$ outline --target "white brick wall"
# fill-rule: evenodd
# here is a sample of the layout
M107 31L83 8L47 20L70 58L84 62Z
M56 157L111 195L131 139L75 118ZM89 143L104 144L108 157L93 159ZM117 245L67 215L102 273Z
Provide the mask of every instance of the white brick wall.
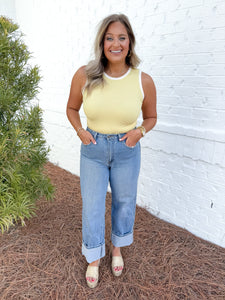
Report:
M6 15L15 20L16 18L15 4L15 0L0 0L0 15Z
M82 2L70 0L64 1L54 0L15 0L14 7L17 19L22 31L26 34L26 41L34 55L34 62L39 64L43 75L39 100L44 112L45 135L51 148L50 160L64 168L79 175L79 152L80 142L66 118L65 111L72 76L78 67L89 61L97 23L109 13L122 12L128 14L137 38L137 51L142 60L141 69L153 77L157 88L158 98L158 124L142 141L142 166L139 183L138 204L146 207L149 211L163 219L185 228L198 236L225 247L225 117L225 5L223 0L173 0L131 1L107 0L96 1L86 0ZM13 15L13 0L8 13ZM85 127L85 119L82 111L82 120ZM5 0L0 0L1 5Z

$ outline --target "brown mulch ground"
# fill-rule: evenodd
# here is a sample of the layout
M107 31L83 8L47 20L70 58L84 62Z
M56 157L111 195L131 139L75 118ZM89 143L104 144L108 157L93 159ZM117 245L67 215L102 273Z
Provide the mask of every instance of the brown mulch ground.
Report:
M79 178L58 167L48 163L46 169L57 190L55 196L54 202L39 201L38 205L37 216L26 222L26 227L16 226L0 237L0 300L6 300L35 299L39 300L108 299L172 299L225 299L225 249L202 240L182 229L158 219L142 208L137 207L134 235L134 242L131 246L122 248L122 252L125 262L125 268L121 277L116 278L112 275L110 267L111 262L110 257L110 194L107 195L106 208L106 256L101 260L100 271L100 281L98 287L93 290L88 288L85 281L85 272L87 264L81 253L81 199L79 185Z

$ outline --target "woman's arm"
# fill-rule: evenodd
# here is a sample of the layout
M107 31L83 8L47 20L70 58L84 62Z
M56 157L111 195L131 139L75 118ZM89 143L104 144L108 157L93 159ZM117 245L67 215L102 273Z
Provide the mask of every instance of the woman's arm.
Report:
M155 85L151 77L147 74L142 72L142 82L144 93L144 98L142 106L143 123L142 124L147 132L151 130L156 124L157 120L156 101L156 90Z
M156 125L157 120L156 103L156 89L153 81L151 77L147 74L142 72L142 84L144 92L144 99L142 105L142 109L143 121L142 125L147 133L149 131ZM130 131L125 134L121 140L127 139L126 142L127 146L131 147L135 145L140 140L143 135L141 130L137 128Z
M73 77L68 101L66 110L67 116L74 129L76 130L77 134L81 140L84 144L88 144L91 142L96 143L92 135L87 131L82 128L79 112L82 102L83 97L82 94L82 89L86 82L85 66L81 66L83 67L79 68Z

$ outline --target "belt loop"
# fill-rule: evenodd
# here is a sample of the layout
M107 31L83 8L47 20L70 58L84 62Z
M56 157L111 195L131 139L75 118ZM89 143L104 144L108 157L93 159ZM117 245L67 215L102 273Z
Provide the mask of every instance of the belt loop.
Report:
M95 140L96 138L96 137L98 134L98 132L91 130L88 126L86 130L90 132L94 138Z
M94 132L94 138L95 140L98 134L97 132Z

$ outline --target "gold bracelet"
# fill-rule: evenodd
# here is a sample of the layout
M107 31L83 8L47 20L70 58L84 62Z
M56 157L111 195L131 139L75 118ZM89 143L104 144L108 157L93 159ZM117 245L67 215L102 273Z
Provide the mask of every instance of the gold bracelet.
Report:
M82 130L84 130L84 128L80 127L79 129L78 127L77 134L79 137L79 132Z
M146 130L144 126L140 126L136 128L139 129L140 129L142 136L143 138L145 136L146 132Z

